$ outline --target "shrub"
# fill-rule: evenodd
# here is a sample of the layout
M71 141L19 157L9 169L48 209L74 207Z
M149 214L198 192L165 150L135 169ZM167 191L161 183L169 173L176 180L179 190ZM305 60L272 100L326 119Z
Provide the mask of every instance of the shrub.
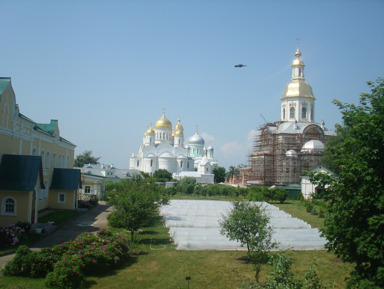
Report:
M7 227L4 227L0 228L0 249L1 249L16 245L20 240L20 238L25 231L24 229L16 225L12 224Z
M322 208L319 209L319 214L318 214L320 218L325 218L325 214Z
M312 211L313 207L312 203L310 202L307 202L305 203L306 211L309 213Z
M313 215L318 215L318 211L317 211L316 207L313 206L313 207L310 213Z
M79 288L82 282L84 281L85 277L82 271L83 264L82 259L75 255L72 256L64 255L62 259L54 265L53 271L49 273L46 277L45 283L47 287L68 289L66 288Z

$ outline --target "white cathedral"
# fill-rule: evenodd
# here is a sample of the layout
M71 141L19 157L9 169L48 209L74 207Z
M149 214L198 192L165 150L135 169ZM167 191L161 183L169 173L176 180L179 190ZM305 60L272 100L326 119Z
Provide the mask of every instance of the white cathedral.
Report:
M155 123L154 130L151 125L144 134L142 143L140 146L138 154L132 153L130 160L130 169L136 169L148 173L152 175L156 170L163 169L173 173L173 178L178 179L185 177L194 177L198 183L213 183L214 176L212 172L213 167L217 167L217 162L214 158L214 148L210 145L207 149L205 146L205 140L199 134L197 128L195 135L184 141L184 129L180 122L180 117L176 126L172 130L172 123L167 119L163 109L163 116Z

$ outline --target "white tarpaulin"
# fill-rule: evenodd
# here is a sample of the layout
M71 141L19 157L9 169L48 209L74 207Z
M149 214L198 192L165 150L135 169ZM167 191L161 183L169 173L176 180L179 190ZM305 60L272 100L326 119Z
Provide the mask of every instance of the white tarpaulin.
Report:
M169 205L161 207L160 212L165 221L165 225L170 229L170 234L178 249L183 250L246 250L246 247L241 247L240 243L230 240L220 233L219 219L220 221L223 215L227 215L232 208L232 203L223 201L185 200L172 200ZM314 229L308 224L280 210L275 206L264 202L262 203L270 217L270 224L273 229L273 240L279 243L279 249L306 250L319 249L323 249L326 242L325 238L320 236L318 229Z

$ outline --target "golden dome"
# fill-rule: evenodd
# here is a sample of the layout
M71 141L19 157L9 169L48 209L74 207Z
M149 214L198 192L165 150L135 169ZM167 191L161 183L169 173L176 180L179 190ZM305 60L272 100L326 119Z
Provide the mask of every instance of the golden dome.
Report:
M177 132L179 129L182 133L184 130L184 129L180 122L180 118L178 118L178 124L174 127L174 131Z
M163 128L172 129L172 123L165 117L165 113L163 110L163 115L155 124L155 128Z
M150 134L153 135L155 134L155 132L151 126L146 132L146 135Z
M298 47L296 53L295 51L295 56L297 57L294 61L293 59L292 66L297 66L299 65L304 66L304 62L300 59L301 53Z
M307 97L314 98L314 95L311 87L308 83L303 80L293 80L288 84L286 85L282 96L282 99L288 97Z
M184 136L183 131L180 129L179 129L175 131L174 136Z

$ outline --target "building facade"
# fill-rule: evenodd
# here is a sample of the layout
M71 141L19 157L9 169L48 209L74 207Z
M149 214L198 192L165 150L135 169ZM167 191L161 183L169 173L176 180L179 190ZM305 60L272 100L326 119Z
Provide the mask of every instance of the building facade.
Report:
M322 121L321 125L314 121L315 117L315 98L311 86L305 81L304 74L304 63L301 59L301 53L298 46L292 65L292 75L291 80L285 87L281 100L281 120L273 123L267 123L261 126L257 132L253 148L253 152L248 156L249 166L242 173L248 178L248 184L257 185L279 185L299 184L302 172L310 169L320 164L324 151L325 144L328 138L335 133L329 130Z
M214 148L210 145L207 150L205 146L205 140L199 134L197 128L195 134L187 140L184 139L184 130L179 117L178 122L173 129L172 124L166 117L164 111L162 116L155 124L153 129L151 125L144 134L142 143L137 154L132 153L130 160L130 169L134 169L148 173L151 175L157 170L164 169L176 175L184 176L186 172L202 171L199 168L201 163L204 162L204 166L207 166L207 161L211 167L217 166L217 162L214 158Z
M10 224L22 221L33 223L37 221L37 212L61 203L59 207L75 209L76 203L72 194L76 194L76 190L67 190L64 194L60 194L62 188L60 184L55 187L56 195L51 194L51 186L54 175L58 178L66 176L68 171L55 172L55 169L69 169L73 167L75 145L61 136L57 120L52 120L48 123L37 123L20 113L10 78L2 77L0 81L0 156L1 164L0 187L0 200L1 204L0 225ZM77 178L76 174L71 174L71 178ZM77 186L80 186L80 179L77 179Z

